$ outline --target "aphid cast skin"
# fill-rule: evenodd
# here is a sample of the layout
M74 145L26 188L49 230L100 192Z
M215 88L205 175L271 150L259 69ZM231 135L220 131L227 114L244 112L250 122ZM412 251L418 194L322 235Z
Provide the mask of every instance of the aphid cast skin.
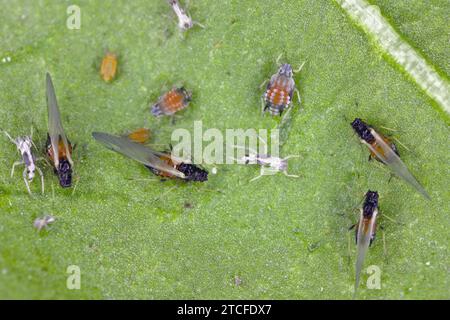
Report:
M198 24L201 28L205 27L201 24L197 22L192 20L192 19L185 11L181 6L178 0L167 0L168 3L172 8L178 19L178 26L181 31L186 31L193 27L195 23L197 26Z
M33 224L33 225L38 231L39 233L43 228L47 228L51 223L55 222L56 219L53 216L49 215L45 215L44 217L40 218L36 218Z
M117 72L117 68L118 62L117 57L114 53L108 52L107 52L104 57L101 64L100 70L100 74L102 78L105 82L109 82L113 80L115 77Z
M360 215L358 223L356 227L355 233L357 246L357 258L355 268L356 275L355 286L355 293L356 293L360 280L360 276L363 265L364 260L369 247L375 239L376 229L376 221L378 214L378 202L379 196L377 192L369 190L366 194L363 206L360 211Z
M151 107L151 113L156 117L165 116L170 116L183 109L187 107L192 99L192 94L183 87L179 88L174 87L169 91L163 95L159 97L158 102Z
M16 145L17 149L21 155L22 159L21 161L18 161L13 164L11 172L11 178L14 174L15 166L19 165L24 164L23 178L29 194L32 195L29 184L32 182L35 176L35 171L37 171L41 178L41 189L42 195L44 192L44 179L42 171L36 166L36 158L32 152L32 148L33 144L31 136L19 137L13 140L10 135L5 131L6 136L10 139L10 141Z
M277 173L282 172L285 176L289 177L298 178L298 175L292 175L287 173L288 167L288 159L293 158L298 158L298 155L291 155L284 158L281 158L269 155L267 151L267 145L264 139L259 136L258 137L264 146L264 152L260 154L251 148L247 154L237 161L247 164L256 164L261 166L260 175L250 180L250 182L254 181L260 178L265 175L273 175ZM236 146L236 148L243 148L240 146Z
M386 165L397 175L403 179L417 190L422 195L429 200L432 199L416 179L409 171L406 166L400 158L397 148L391 141L379 133L373 128L357 117L351 124L352 127L360 138L361 142L367 146L371 152L371 156Z
M50 74L47 73L46 79L47 87L48 126L47 145L46 149L47 154L54 167L54 172L58 176L61 187L66 188L72 186L72 178L73 162L71 157L72 151L72 145L65 135L57 102L54 88Z
M99 132L95 132L92 134L95 139L109 149L113 150L141 163L150 170L154 174L164 178L178 178L187 181L197 181L202 182L207 180L208 173L207 171L192 164L183 162L182 161L171 156L169 153L156 151L139 143L136 143L127 138L114 136L106 133Z

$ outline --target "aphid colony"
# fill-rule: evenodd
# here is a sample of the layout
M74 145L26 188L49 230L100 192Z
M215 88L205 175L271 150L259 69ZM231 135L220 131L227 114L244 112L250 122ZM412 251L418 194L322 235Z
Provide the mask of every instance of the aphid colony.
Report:
M189 182L204 182L208 180L208 171L203 168L188 161L174 157L170 151L158 151L146 145L150 138L150 131L146 128L140 128L121 136L100 132L92 132L93 138L107 148L139 162L161 179L174 179ZM63 128L59 106L51 76L47 72L46 79L46 88L48 119L48 130L45 152L61 187L67 188L72 186L74 163L72 159L73 146L67 137ZM431 198L407 168L401 159L397 146L388 138L357 117L350 125L370 152L369 159L374 159L385 165L395 174L414 188L427 199ZM291 110L295 91L299 104L301 102L300 94L295 84L294 73L300 71L304 64L294 71L290 64L285 63L280 66L277 73L272 75L261 98L262 104L262 113L267 112L273 116L280 116L287 110ZM355 293L359 285L361 272L366 254L375 237L379 210L379 192L369 190L365 196L358 222L354 225L357 248ZM14 163L11 172L13 177L15 167L20 164L24 165L23 177L28 193L32 194L30 187L37 171L41 179L41 192L44 193L44 175L36 162L42 158L34 156L37 149L32 140L32 134L14 139L5 130L5 135L17 147L22 159ZM287 159L300 156L294 155L283 158L269 155L266 142L258 136L259 140L264 144L264 151L260 153L249 148L241 159L236 159L239 163L260 165L260 174L250 181L254 181L265 175L272 175L280 172L289 177L299 177L288 173ZM192 100L192 93L183 87L174 87L161 95L155 103L151 105L151 114L156 117L171 116L187 107ZM108 52L101 63L100 70L101 78L106 82L110 82L116 77L118 64L116 54ZM167 0L178 19L178 27L184 32L196 24L181 7L177 0ZM39 231L55 221L53 216L47 215L34 221L34 227ZM278 64L281 54L277 60Z

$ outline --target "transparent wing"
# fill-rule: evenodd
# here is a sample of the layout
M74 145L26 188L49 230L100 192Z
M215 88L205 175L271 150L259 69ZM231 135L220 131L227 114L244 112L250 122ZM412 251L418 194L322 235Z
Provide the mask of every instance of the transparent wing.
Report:
M357 257L355 267L356 278L355 283L355 294L359 285L361 272L365 258L367 252L370 245L370 240L374 231L375 224L377 213L375 212L370 220L363 219L362 210L360 218L358 225L357 236Z
M375 148L368 144L369 149L385 164L397 175L402 178L411 185L421 194L427 199L431 200L429 195L416 179L409 171L406 166L396 153L392 149L374 130L371 130L372 135L376 138L376 143L382 148L383 154L382 154Z
M157 152L141 144L130 141L128 138L114 136L106 133L98 132L91 133L94 138L108 148L133 159L147 166L149 166L160 171L166 172L174 176L184 179L185 175L171 166L161 160L158 156L162 155L167 156L167 154Z
M61 121L61 118L54 88L51 77L48 72L46 75L46 90L47 96L48 118L48 132L53 150L54 156L55 167L58 167L59 161L59 143L61 140L66 150L66 154L69 161L72 166L74 161L72 161L69 148L69 144L63 129Z

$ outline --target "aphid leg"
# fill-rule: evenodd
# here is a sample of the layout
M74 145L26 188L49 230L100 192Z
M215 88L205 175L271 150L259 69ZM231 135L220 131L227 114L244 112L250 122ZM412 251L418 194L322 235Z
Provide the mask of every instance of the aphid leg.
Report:
M294 89L299 103L300 105L302 102L299 90L296 88Z
M204 26L204 25L197 21L192 21L193 23L194 24L202 28L203 29L207 28Z
M350 232L347 232L347 252L348 264L351 264L352 255L351 248L351 241L352 243ZM356 224L351 227L350 227L349 231L353 228Z
M17 165L21 165L25 163L24 162L23 160L19 161L14 162L11 170L11 178L12 178L14 174L15 168ZM26 168L25 169L26 171Z
M292 109L292 107L288 107L287 110L287 111L283 116L281 122L280 120L280 124L284 124L287 118L288 119L289 119L288 115L289 115ZM281 117L281 112L280 115Z
M265 114L266 106L265 101L263 97L261 97L261 114L263 115Z
M402 223L394 219L383 213L382 217L383 215L383 217L388 219L388 220L392 222L400 225L404 225L404 223Z
M299 158L302 156L298 155L290 155L284 158L283 159L283 160L287 160L291 158Z
M294 175L290 174L289 175L287 171L283 171L283 172L285 176L294 178L298 178L301 176L297 175Z
M259 173L261 174L256 177L250 180L250 182L256 181L256 180L260 178L265 174L261 173Z
M171 192L175 187L175 186L172 187L168 189L168 190L157 197L154 198L150 203L156 202L158 200L162 198Z
M268 81L270 80L267 79L263 81L259 87L259 89L261 89L265 86L266 86Z
M392 173L390 173L390 176L388 182L389 184L391 182L392 178L394 178L395 175Z
M372 161L372 155L370 155L369 154L368 159L369 162Z
M79 180L80 180L79 176L77 176L76 179L76 181L73 189L71 195L72 196L74 195L78 185Z
M41 180L41 193L44 194L44 176L41 170L41 168L40 170L37 166L36 169L38 172L40 176Z
M39 157L34 160L36 161L43 161L47 164L45 165L51 166L51 165L48 159L44 157Z
M379 127L382 128L386 130L394 132L395 132L399 130L391 128L387 127L381 126Z
M349 231L353 230L356 226L358 224L354 224L348 228L348 232Z
M27 169L26 166L23 172L23 179L27 188L27 190L30 196L31 195L32 195L29 185L29 183L27 179Z
M412 151L403 143L397 138L394 137L394 140L407 150L410 152Z

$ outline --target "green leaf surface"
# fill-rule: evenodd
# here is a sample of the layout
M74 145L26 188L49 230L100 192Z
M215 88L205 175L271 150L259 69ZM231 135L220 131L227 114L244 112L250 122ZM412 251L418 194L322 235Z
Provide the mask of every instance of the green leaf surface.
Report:
M359 297L366 299L450 299L449 284L449 131L445 115L431 107L436 104L407 75L396 67L334 1L319 0L285 1L190 1L189 14L207 28L194 27L182 38L166 1L78 1L82 22L80 31L66 29L68 1L2 0L0 16L0 127L14 136L26 135L34 125L34 140L42 152L46 137L45 72L51 72L68 139L77 144L73 157L79 182L75 193L60 188L50 166L40 162L45 174L46 194L40 196L38 179L32 183L33 198L27 194L19 166L13 179L9 177L10 167L20 156L5 136L0 141L0 298L202 299L344 299L353 297L355 248L349 227L357 221L357 208L368 189L379 191L385 251L381 231L369 251L365 265L378 265L381 270L381 290L366 289L367 274L363 274ZM260 173L257 166L217 165L218 172L203 184L135 180L154 177L143 166L106 149L91 138L92 130L119 134L146 125L152 130L153 143L169 144L172 131L177 128L192 130L194 121L202 120L204 128L272 129L281 120L260 114L260 84L278 70L275 60L281 54L294 68L307 61L302 71L294 76L303 100L292 111L281 155L300 154L303 158L289 160L289 173L301 175L299 179L276 175L248 182ZM397 31L447 79L449 74L448 23L449 1L379 1L373 1ZM357 116L388 134L382 127L395 128L394 136L409 148L399 147L403 160L433 198L430 203L380 165L367 161L368 151L360 145L349 124ZM193 91L193 101L173 125L169 119L153 119L148 108L167 87L181 83ZM119 77L109 85L101 80L98 69L106 48L119 55ZM66 268L72 264L81 268L81 290L68 290ZM49 230L37 233L33 226L34 218L50 213L58 219ZM243 281L236 286L235 275Z

